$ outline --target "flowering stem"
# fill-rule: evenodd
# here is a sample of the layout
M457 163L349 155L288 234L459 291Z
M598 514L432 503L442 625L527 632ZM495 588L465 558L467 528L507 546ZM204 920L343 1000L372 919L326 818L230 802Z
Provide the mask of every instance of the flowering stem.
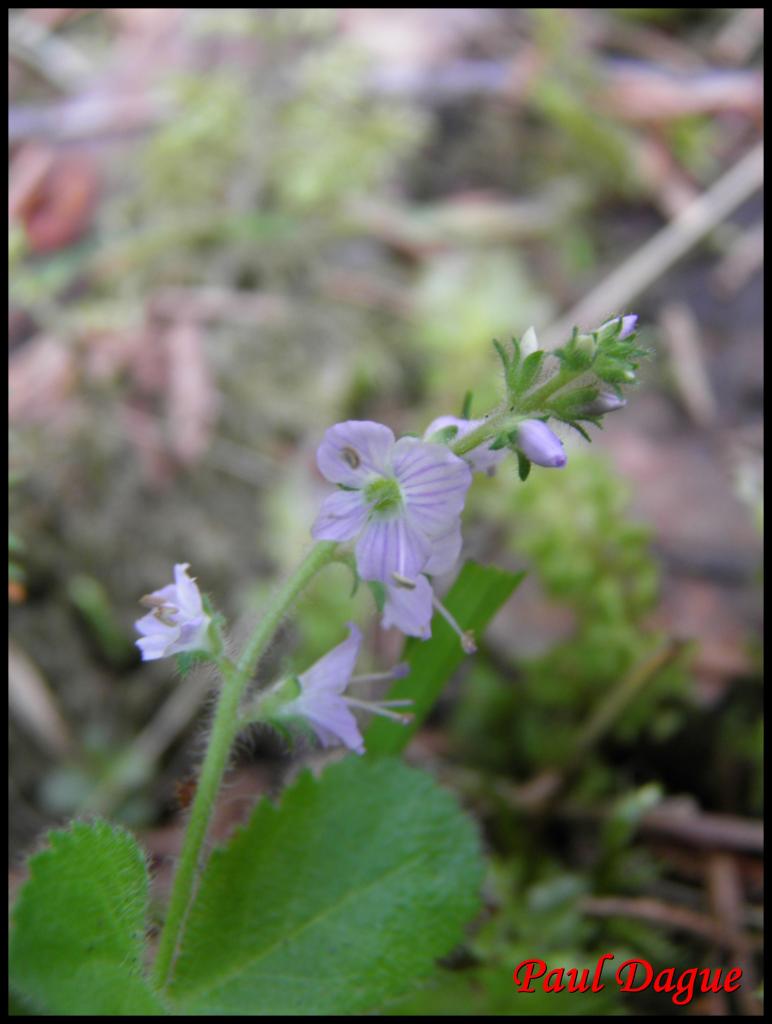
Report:
M323 541L315 544L295 571L285 582L273 600L269 609L257 625L236 665L224 659L218 663L223 679L207 748L190 814L172 890L166 919L160 939L154 967L154 977L159 988L167 985L170 979L175 955L192 901L203 846L213 811L214 804L227 763L232 743L240 726L239 707L243 693L261 657L293 602L317 572L334 559L336 542Z
M576 370L562 368L559 372L525 400L521 411L525 413L543 408L546 400L562 387L569 383L579 375Z
M512 414L510 409L500 409L491 414L484 422L451 445L450 449L456 456L462 456L495 436L504 424L505 420Z

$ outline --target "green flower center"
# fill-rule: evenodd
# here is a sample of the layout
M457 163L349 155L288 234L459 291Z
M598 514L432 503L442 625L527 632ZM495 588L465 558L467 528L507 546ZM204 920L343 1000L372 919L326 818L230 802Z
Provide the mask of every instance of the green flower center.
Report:
M371 481L364 487L363 492L366 501L372 504L372 512L382 515L397 512L402 506L402 493L397 479L381 477Z

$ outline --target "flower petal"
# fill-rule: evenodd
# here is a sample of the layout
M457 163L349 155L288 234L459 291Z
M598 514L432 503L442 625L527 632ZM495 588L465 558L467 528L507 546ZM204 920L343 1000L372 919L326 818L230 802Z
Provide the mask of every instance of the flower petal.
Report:
M180 622L179 636L170 649L169 653L180 653L184 651L201 650L207 647L206 636L210 620L208 616L202 614L194 618Z
M357 491L336 491L326 497L322 504L312 528L312 536L318 540L347 541L358 535L365 523L368 509L361 492Z
M432 587L426 577L422 575L415 580L415 587L411 589L394 585L386 585L386 601L382 618L382 626L386 628L395 627L407 635L428 639L431 635L431 622L433 611L432 599L433 595Z
M384 425L369 421L346 421L328 428L317 451L317 465L323 476L331 482L353 487L361 487L374 475L388 475L390 468L390 453L395 440L393 432Z
M146 636L161 635L166 637L168 642L173 642L179 635L179 626L162 622L155 613L150 612L135 622L135 627L141 635Z
M199 616L203 611L201 595L195 581L187 575L189 563L175 565L174 570L175 583L177 592L177 599L175 603L185 618Z
M135 641L136 645L140 649L143 661L159 659L164 657L171 653L169 649L171 641L166 635L159 633L146 635Z
M462 546L461 523L457 521L451 530L442 536L432 540L432 551L423 571L430 575L437 575L451 570L456 564L459 558Z
M366 525L356 547L356 558L359 575L366 580L378 580L384 583L391 583L395 574L413 579L421 572L431 552L431 543L421 531L404 514L387 519L372 518Z
M431 537L446 533L453 524L453 520L461 514L467 490L471 483L472 474L468 464L443 445L428 443L407 437L395 443L392 459L394 472L400 484L410 516L410 522Z
M355 718L343 698L332 694L324 694L306 703L302 697L290 705L296 713L302 715L310 724L323 746L327 747L337 745L342 742L348 748L361 755L365 753L364 742Z
M348 623L349 637L327 653L299 677L303 692L300 699L312 700L315 694L334 693L340 694L346 689L355 666L362 640L361 630L354 623Z

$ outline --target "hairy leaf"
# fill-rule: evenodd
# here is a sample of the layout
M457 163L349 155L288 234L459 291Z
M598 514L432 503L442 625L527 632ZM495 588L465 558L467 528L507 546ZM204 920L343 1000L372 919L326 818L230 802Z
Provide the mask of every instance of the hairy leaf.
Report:
M147 870L142 852L130 834L101 821L73 824L69 830L49 833L49 846L29 860L30 875L14 908L10 955L11 984L24 1002L43 1014L128 1015L163 1014L165 1009L142 975L142 963L148 892Z
M261 801L247 826L236 834L226 848L215 851L208 863L187 929L170 994L181 1012L196 1014L324 1014L365 1012L406 991L461 939L463 925L477 909L481 867L474 828L450 796L425 775L387 758L372 762L351 757L327 768L319 781L306 772L284 795L280 807Z

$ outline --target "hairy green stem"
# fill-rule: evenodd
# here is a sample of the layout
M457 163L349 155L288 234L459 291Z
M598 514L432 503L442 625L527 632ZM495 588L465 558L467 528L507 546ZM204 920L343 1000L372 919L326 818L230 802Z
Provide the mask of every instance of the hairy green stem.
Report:
M525 399L520 412L527 413L544 408L546 400L556 392L579 376L582 371L570 370L562 368L551 379Z
M207 748L189 818L153 971L155 982L161 988L170 982L174 959L193 897L202 850L214 808L214 804L227 764L232 744L240 725L238 710L243 693L260 659L292 604L316 573L335 558L336 542L323 541L315 544L295 571L285 582L274 598L267 612L257 624L236 666L224 658L219 664L223 679Z
M563 368L548 381L519 404L496 409L476 428L450 445L450 450L458 456L462 456L480 445L492 440L502 431L516 426L518 421L533 412L543 409L547 400L556 392L576 379L580 372Z
M506 419L512 415L512 410L506 408L496 410L489 416L476 428L450 445L450 449L456 456L462 456L495 436L504 425Z

